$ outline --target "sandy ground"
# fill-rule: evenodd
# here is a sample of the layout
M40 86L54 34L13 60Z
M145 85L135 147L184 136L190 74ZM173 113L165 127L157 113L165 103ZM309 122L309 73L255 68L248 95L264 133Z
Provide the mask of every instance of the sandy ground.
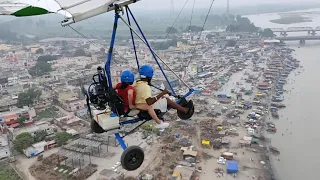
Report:
M16 159L15 165L16 167L19 171L24 173L24 174L28 179L29 180L36 180L31 174L29 171L29 167L33 165L37 160L37 157L29 158L22 154L19 155L15 157ZM58 152L59 148L54 148L44 152L43 155L44 158L50 156L50 155L55 153Z

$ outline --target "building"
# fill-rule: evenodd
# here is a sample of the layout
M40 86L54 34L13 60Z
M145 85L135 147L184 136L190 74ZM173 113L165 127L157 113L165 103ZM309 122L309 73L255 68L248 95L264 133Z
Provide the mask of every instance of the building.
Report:
M48 134L46 135L52 135L56 131L56 127L53 125L48 124L50 123L44 122L38 122L33 125L31 125L26 127L14 129L15 128L8 128L8 135L9 139L13 141L17 135L18 135L24 132L28 132L29 133L33 136L34 136L39 132L44 131Z
M29 157L33 157L43 152L44 152L45 146L47 146L47 142L43 141L36 143L31 145L31 146L26 149L23 150L23 152L29 159Z
M31 118L35 117L35 110L31 108L29 108L25 106L26 107L20 108L16 108L12 109L12 108L8 111L0 113L0 123L3 123L9 126L13 124L18 123L18 121L19 117L23 116L27 118Z
M7 139L5 136L1 136L0 139L0 159L3 159L8 157L12 154L11 153Z

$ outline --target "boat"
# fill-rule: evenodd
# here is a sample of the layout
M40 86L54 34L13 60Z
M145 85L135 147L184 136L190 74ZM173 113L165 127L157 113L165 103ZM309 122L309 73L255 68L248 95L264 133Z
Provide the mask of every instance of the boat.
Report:
M279 153L280 155L280 150L279 152L278 148L274 147L270 145L269 148L270 151L274 153Z
M268 127L266 130L266 131L271 132L276 132L278 130L274 127Z
M272 116L272 117L277 118L279 118L279 115L277 111L273 111L271 112Z

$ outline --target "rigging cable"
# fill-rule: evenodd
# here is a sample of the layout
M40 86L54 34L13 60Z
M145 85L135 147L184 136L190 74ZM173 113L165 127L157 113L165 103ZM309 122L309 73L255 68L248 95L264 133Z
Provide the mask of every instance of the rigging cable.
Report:
M189 26L189 33L191 31L191 27L193 16L194 11L195 3L196 0L194 0L193 3L193 5L191 15Z
M74 28L70 25L67 26L69 27L79 35L94 45L99 48L104 48L104 46L100 44L98 44L93 41L88 37ZM126 58L120 55L122 54L117 52L117 51L113 51L118 53L116 54L121 58L125 60L127 60L127 58ZM96 29L94 30L97 32L98 32Z
M200 39L205 26L210 13L214 2L216 0L212 0L211 3L211 4L208 11L203 24L202 28L200 32L199 37L196 42L195 46L191 52L191 56L190 59L186 65L188 65L185 67L188 67L194 56L196 49L197 46Z
M182 8L177 16L175 20L171 26L164 39L161 43L159 47L160 50L162 46L164 42L165 42L169 35L172 29L176 23L182 12L189 1L190 0L186 0L186 1Z

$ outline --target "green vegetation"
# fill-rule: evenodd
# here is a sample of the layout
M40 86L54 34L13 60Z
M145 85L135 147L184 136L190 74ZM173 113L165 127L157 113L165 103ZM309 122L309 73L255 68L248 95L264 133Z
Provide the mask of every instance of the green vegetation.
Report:
M151 124L150 123L146 123L142 125L141 128L142 129L145 131L150 132L157 134L159 131L159 129L155 127Z
M41 48L37 49L35 53L38 54L43 54L44 52L45 51Z
M261 30L259 32L260 36L265 37L274 37L275 36L272 30L268 28L267 29Z
M86 51L85 53L84 49L77 49L73 54L74 57L83 56L87 56Z
M185 30L185 32L191 32L189 31L194 32L200 32L204 30L202 27L191 25L192 26L188 26Z
M40 61L45 61L46 62L54 60L57 60L59 58L57 56L47 55L42 55L44 56L39 56L37 59L38 63Z
M176 28L172 27L168 27L165 32L165 33L169 34L173 34L178 33L178 30Z
M6 165L2 164L4 165L0 165L0 179L3 180L22 180L21 178L9 164L4 164Z
M29 73L32 76L41 76L47 74L52 71L52 69L51 64L50 64L46 61L38 61L34 67L30 68Z
M37 132L37 133L34 138L34 142L39 142L44 141L47 135L46 131L41 131Z
M0 28L0 39L2 39L6 41L14 41L18 40L17 35L16 33L12 32L9 30L3 29L5 28Z
M24 132L22 133L17 136L16 137L14 141L13 142L13 146L15 150L22 153L24 149L28 148L30 146L34 143L34 140L30 133L26 132Z
M52 118L56 116L58 114L54 111L57 111L54 109L52 109L56 107L51 107L53 108L49 108L39 112L37 112L37 119L39 120L45 118Z
M66 132L58 132L58 134L57 132L55 136L56 138L56 142L58 145L59 146L65 145L68 140L72 138L72 135Z
M230 24L235 24L236 22L235 18L237 18L234 15L230 14L229 15L223 14L221 15L215 14L209 16L207 22L211 25L220 27L225 26L232 25ZM203 18L205 18L204 16Z
M228 40L225 46L228 47L235 47L237 43L236 41L232 40Z
M252 23L251 22L248 18L244 17L241 17L239 14L236 18L236 22L233 24L227 26L226 31L229 32L257 32L258 30L258 28Z
M28 120L29 119L24 116L20 116L18 119L18 123L21 125L24 125L24 122Z
M33 104L34 100L38 99L41 95L41 91L40 90L30 89L28 91L20 93L18 96L18 100L17 105L18 107L29 106Z

